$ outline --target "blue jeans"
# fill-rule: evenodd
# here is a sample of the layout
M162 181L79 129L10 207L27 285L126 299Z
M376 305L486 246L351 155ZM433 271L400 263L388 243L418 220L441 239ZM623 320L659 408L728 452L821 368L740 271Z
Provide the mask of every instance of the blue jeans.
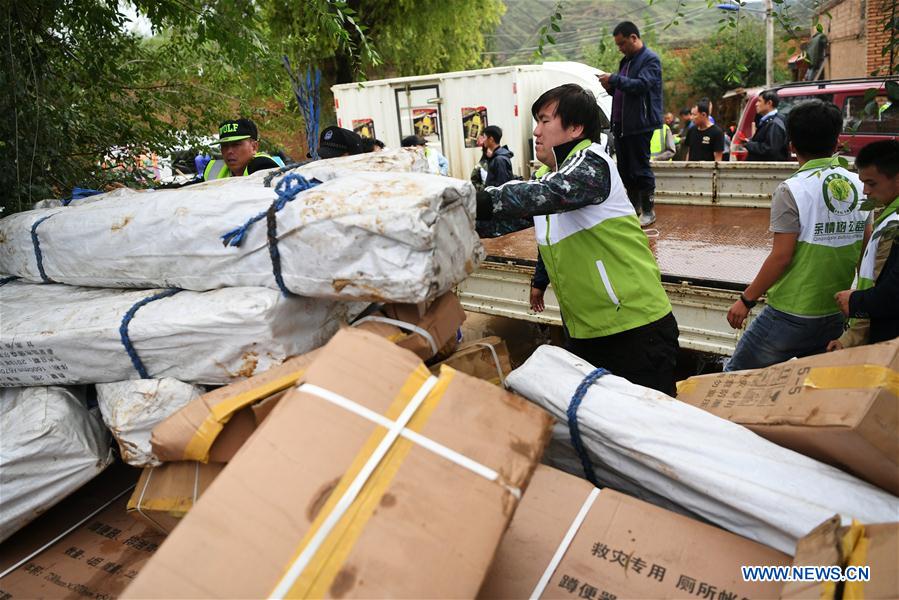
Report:
M842 334L844 321L842 314L810 318L797 317L780 311L768 305L761 312L751 323L740 339L733 355L724 366L725 371L762 368L788 360L794 357L802 357L824 352L829 341L836 339Z

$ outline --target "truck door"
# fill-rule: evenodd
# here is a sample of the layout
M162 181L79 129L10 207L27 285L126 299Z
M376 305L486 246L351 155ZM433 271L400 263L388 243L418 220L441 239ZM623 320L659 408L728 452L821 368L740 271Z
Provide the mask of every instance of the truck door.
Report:
M427 141L428 146L436 149L445 155L443 144L443 126L440 106L441 100L438 85L427 85L413 87L409 85L395 89L395 93L400 134L401 139L410 135L419 135Z

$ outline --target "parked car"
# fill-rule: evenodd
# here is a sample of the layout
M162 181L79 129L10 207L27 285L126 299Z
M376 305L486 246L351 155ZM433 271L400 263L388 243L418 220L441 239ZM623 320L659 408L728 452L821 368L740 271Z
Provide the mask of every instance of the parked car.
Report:
M782 84L774 87L780 97L778 111L787 119L793 106L802 101L815 98L832 102L843 111L844 128L840 138L839 153L848 156L855 156L861 148L873 141L899 138L899 102L891 102L886 89L886 83L890 80L899 84L899 77L892 76L883 78L864 78ZM737 129L749 139L755 131L756 99L765 88L756 88L747 96ZM732 144L730 160L746 160L747 152L741 144ZM877 90L872 98L870 90Z

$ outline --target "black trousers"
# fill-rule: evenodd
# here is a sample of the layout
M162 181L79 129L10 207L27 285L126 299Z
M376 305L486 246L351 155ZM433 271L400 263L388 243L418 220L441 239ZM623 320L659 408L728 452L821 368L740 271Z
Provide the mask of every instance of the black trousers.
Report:
M658 390L674 397L676 393L675 378L675 370L679 348L678 338L679 328L672 312L657 321L634 329L603 337L586 339L569 338L567 350L597 367L603 367L615 375L623 377L632 383Z
M650 144L653 131L644 133L616 137L616 156L618 172L627 191L631 194L642 191L655 191L655 177L650 165Z

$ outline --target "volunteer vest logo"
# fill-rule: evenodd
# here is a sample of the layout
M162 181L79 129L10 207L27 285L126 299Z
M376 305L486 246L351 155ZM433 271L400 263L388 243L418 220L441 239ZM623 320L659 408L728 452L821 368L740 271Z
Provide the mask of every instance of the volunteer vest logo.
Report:
M857 207L859 199L857 190L847 178L839 173L832 173L824 179L822 186L822 191L826 206L833 213L841 216L846 215L853 211Z
M223 125L220 129L220 134L226 134L236 132L238 128L238 123L230 123Z

